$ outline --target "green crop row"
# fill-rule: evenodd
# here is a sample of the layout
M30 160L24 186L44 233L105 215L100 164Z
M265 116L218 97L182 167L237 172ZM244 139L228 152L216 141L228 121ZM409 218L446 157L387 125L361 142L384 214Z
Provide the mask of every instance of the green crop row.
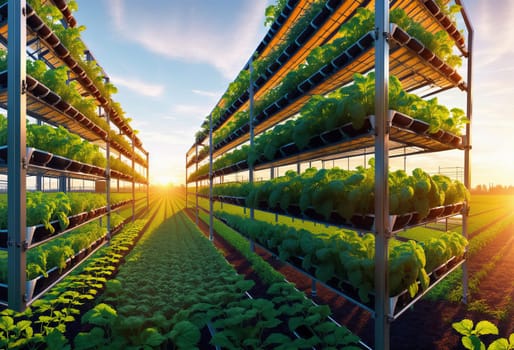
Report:
M256 208L266 206L271 212L279 209L287 211L291 205L298 206L302 213L311 208L328 220L334 211L344 218L350 220L354 214L374 214L374 180L375 176L374 159L370 159L368 168L359 166L356 170L345 170L338 168L316 170L315 168L309 168L300 175L293 171L289 171L284 175L271 180L253 183L230 183L216 185L213 190L213 195L241 197L246 197L246 206ZM424 219L429 213L431 208L464 202L469 200L469 193L463 184L442 175L431 176L417 167L409 177L404 170L399 170L389 173L390 213L400 215L415 212L419 213L419 219ZM201 193L206 194L207 188L202 188Z
M275 159L281 147L293 142L299 150L306 149L312 137L316 136L327 130L333 130L350 122L355 131L362 129L367 116L374 114L374 72L365 76L354 74L354 83L337 90L326 96L316 95L311 97L301 110L298 117L261 134L255 138L253 149L248 144L225 154L214 161L213 171L219 170L242 161L247 161L248 165L255 164L257 160L271 161ZM449 131L454 134L460 134L462 128L468 121L462 109L454 108L450 111L447 107L438 104L437 98L426 101L414 94L408 93L402 89L400 81L395 77L391 75L389 89L389 103L390 109L396 110L429 124L428 132L434 134L441 130ZM205 164L190 175L188 181L192 181L200 177L204 177L209 171L209 164ZM220 140L227 136L225 134Z
M26 268L28 281L34 279L40 276L47 277L47 272L56 266L60 270L64 269L69 263L68 259L76 255L82 250L91 246L91 244L106 234L106 229L97 222L93 222L73 230L62 236L28 251ZM0 254L0 283L7 283L7 253L2 251ZM114 228L123 222L123 218L114 213L111 216L111 224Z
M27 222L27 226L44 225L51 233L55 232L55 228L51 225L51 221L58 220L61 229L63 230L67 228L69 224L69 217L81 213L101 208L106 206L106 196L99 193L73 192L67 193L60 192L54 193L50 193L35 191L33 192L27 192L26 208ZM6 229L8 215L7 198L7 194L0 195L0 229ZM118 193L111 196L111 205L130 199L130 193Z
M281 260L289 262L293 258L301 258L301 268L307 271L313 270L317 278L322 281L327 281L334 278L342 282L346 280L359 290L359 296L364 301L368 301L368 294L374 290L374 263L375 239L373 233L360 236L355 231L343 230L331 234L321 233L315 234L303 229L298 230L285 225L274 225L259 221L255 221L222 212L217 212L217 216L222 217L232 227L244 235L277 253ZM413 297L418 291L418 281L423 289L427 288L429 283L428 270L429 273L453 257L462 258L467 242L460 234L450 232L437 238L432 238L426 242L418 243L413 241L403 242L392 240L389 255L390 295L394 296L407 289Z
M328 305L316 306L291 284L285 281L284 277L259 256L250 250L248 240L226 225L215 218L214 225L215 231L246 258L262 281L269 286L267 293L275 306L275 310L279 310L286 319L290 331L298 331L307 329L310 337L292 339L284 335L277 335L277 342L273 348L282 349L299 349L315 347L320 348L328 348L357 349L358 338L350 333L348 329L336 325L327 318L330 313ZM208 216L201 212L200 217L204 222L208 222ZM283 343L277 343L280 339Z
M32 124L28 123L26 129L26 140L27 146L48 152L77 161L105 168L107 162L104 153L100 150L99 146L82 139L77 135L70 132L62 126L54 127L47 125ZM110 166L112 170L116 170L125 174L130 174L135 176L136 180L145 181L144 177L138 173L132 171L132 167L117 158L110 156ZM4 114L0 114L0 145L7 145L7 119ZM128 149L132 149L127 144Z
M68 340L64 337L67 330L67 325L75 321L84 306L92 301L105 286L106 278L111 275L115 269L114 265L119 264L122 258L134 243L138 236L145 222L140 220L123 227L122 231L111 239L110 244L101 249L87 261L69 276L55 286L40 299L35 301L26 311L19 313L6 309L0 312L0 347L7 349L37 349L41 348L56 349L69 349Z
M175 200L171 205L166 201L159 203L164 212L169 210L171 216L160 227L146 236L127 258L116 279L108 282L105 294L100 303L82 318L90 330L79 334L74 341L75 349L90 349L105 346L115 349L131 347L146 348L197 348L202 340L200 330L208 325L216 331L210 342L227 349L253 349L272 346L277 349L294 349L304 347L320 341L319 336L331 336L330 341L340 344L353 343L356 339L344 329L336 330L325 324L321 325L319 320L326 317L327 309L323 307L297 307L291 304L293 298L278 284L269 289L272 300L246 298L243 293L253 287L253 282L245 280L233 270L181 210L182 203ZM292 315L287 325L293 330L312 323L319 335L312 339L292 339L292 335L273 333L287 315Z

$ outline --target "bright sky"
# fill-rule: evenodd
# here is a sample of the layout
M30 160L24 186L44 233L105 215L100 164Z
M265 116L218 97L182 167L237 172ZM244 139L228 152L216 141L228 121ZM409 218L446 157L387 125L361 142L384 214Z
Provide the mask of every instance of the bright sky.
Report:
M194 135L207 115L245 63L267 31L263 26L265 8L273 0L154 0L150 2L138 0L78 0L79 10L75 15L79 23L88 27L83 33L84 40L119 90L115 98L133 120L132 126L140 131L139 135L150 154L150 174L152 183L183 183L185 176L185 154L194 142ZM509 113L514 102L514 66L511 61L514 56L514 1L502 0L479 1L464 0L475 29L475 48L473 86L474 116L473 124L472 185L492 183L514 185L514 117ZM463 152L445 152L436 159L416 156L408 160L409 167L421 165L428 172L437 171L439 166L463 166ZM441 96L440 100L450 107L465 107L462 92Z

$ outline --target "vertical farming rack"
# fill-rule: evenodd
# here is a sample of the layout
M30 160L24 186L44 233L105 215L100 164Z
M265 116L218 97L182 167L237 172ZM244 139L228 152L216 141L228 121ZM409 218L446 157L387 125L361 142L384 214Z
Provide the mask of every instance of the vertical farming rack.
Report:
M356 1L329 0L325 1L289 0L276 18L268 33L234 81L206 119L186 157L187 202L197 211L202 210L210 214L210 225L212 231L213 201L264 211L291 218L348 228L361 233L370 232L375 234L374 271L374 288L367 301L363 301L355 286L345 280L320 278L314 270L305 268L305 256L289 258L286 262L313 279L313 292L317 283L321 283L371 313L375 320L375 348L389 349L389 325L449 274L459 267L463 268L463 301L467 296L466 254L456 254L429 272L424 287L412 293L406 290L394 295L389 292L389 263L390 241L400 239L398 234L408 228L450 217L462 215L462 236L467 237L468 202L466 197L430 205L425 214L418 210L395 213L390 210L389 158L455 150L461 150L464 156L464 187L470 188L470 163L472 102L471 95L473 29L462 0L455 0L456 6L436 0ZM324 167L331 162L369 156L375 158L372 210L345 215L335 209L325 215L314 205L302 205L290 187L277 192L281 198L270 201L269 192L256 199L249 192L254 184L273 184L280 168L301 170L316 161ZM435 109L412 116L400 111L404 106L389 106L391 92L398 88L391 76L395 76L401 84L403 96L418 93L421 99L452 89L460 90L466 96L466 111L461 115L453 115L450 123L465 125L464 133L455 128L434 127ZM372 113L353 107L363 101L354 98L340 104L342 87L358 83L355 74L367 74L374 72L373 84L367 86ZM443 52L422 37L431 35L447 38L453 48ZM457 55L465 61L465 80L454 65ZM278 247L259 241L261 248L279 256ZM349 121L339 117L344 109L351 109ZM460 16L465 30L458 30L456 16ZM314 107L319 100L327 102L319 108ZM200 205L208 199L209 210Z
M66 36L73 31L77 23L64 0L30 2L34 8L24 1L1 1L0 10L0 50L7 53L7 59L0 73L0 107L7 111L7 121L0 132L7 136L0 147L0 176L7 179L7 214L7 228L0 230L0 253L7 254L7 283L0 283L0 303L18 311L24 309L102 246L124 223L111 224L111 213L123 209L131 212L132 216L125 221L135 218L136 190L143 193L137 200L148 198L149 155L119 106L111 97L112 88L108 77L79 37L67 43ZM36 191L70 192L99 192L102 204L77 213L65 210L58 221L48 221L44 224L27 224L27 217L33 203L27 204L28 180ZM101 222L104 217L102 233L83 244L80 249L67 256L65 267L52 267L45 273L29 279L26 273L28 252L37 248L43 253L47 243L56 242L66 234L91 222ZM70 146L69 139L93 152L94 158L80 157L79 150L66 152L45 148L61 142L61 149ZM56 6L63 15L59 24L55 18L41 17L37 10L46 6ZM60 132L55 139L49 138L34 147L26 143L36 132L47 137L52 129ZM57 78L44 83L45 75L55 76L64 73L60 86ZM126 192L122 199L111 199L111 193ZM87 202L86 194L78 194L77 202ZM94 162L99 153L104 162ZM66 45L78 46L78 50Z

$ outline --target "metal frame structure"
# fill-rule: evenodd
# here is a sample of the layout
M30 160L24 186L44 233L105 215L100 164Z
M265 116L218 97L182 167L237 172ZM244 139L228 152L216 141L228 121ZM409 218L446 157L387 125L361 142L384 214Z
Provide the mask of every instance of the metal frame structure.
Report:
M249 115L250 131L249 129L250 135L250 148L253 149L254 145L254 95L253 76L254 72L253 65L253 55L247 64L249 68L250 77L248 90L249 92ZM254 184L254 164L249 164L249 183ZM250 219L253 220L255 219L255 211L253 207L250 210ZM250 240L250 250L255 252L255 242L252 240ZM210 215L213 215L212 211Z
M7 285L2 284L2 288L7 288L7 306L12 309L22 311L35 300L28 292L26 276L26 251L49 240L62 235L66 230L50 238L35 244L27 241L26 208L27 175L37 175L36 188L42 190L42 176L57 177L59 191L67 192L70 188L71 178L105 181L106 201L107 238L110 239L111 227L111 166L110 161L111 141L107 132L95 134L102 130L95 124L95 130L88 130L79 120L88 120L82 116L78 119L57 109L42 97L29 94L34 87L42 85L26 73L26 59L27 55L35 59L34 53L29 52L27 45L44 46L48 44L34 32L30 32L30 42L27 41L28 16L34 20L35 12L26 4L26 0L8 0L8 13L7 28L0 41L3 43L7 42L8 58L7 91L2 91L6 96L2 103L2 107L6 108L8 113L8 125L7 164L0 165L7 168L8 208L7 250L8 254L8 278ZM63 123L79 136L92 141L91 135L99 136L94 139L105 141L105 146L107 162L104 175L81 173L32 164L28 158L26 142L26 120L27 114L55 125ZM99 112L103 107L107 125L114 125L131 138L132 154L122 146L113 144L113 148L132 159L132 170L134 173L136 157L143 158L134 152L136 147L146 154L146 164L140 163L146 168L147 208L149 204L149 153L142 148L142 144L131 128L114 110L109 108L105 100L100 103ZM52 67L47 56L59 63L57 54L49 49L44 53L45 57L40 57ZM135 188L136 178L132 175L132 218L134 218ZM52 108L60 115L52 119ZM43 95L50 95L61 99L54 92ZM35 106L38 112L29 110ZM54 286L62 276L50 285ZM41 109L46 109L42 114L38 114ZM104 134L108 135L103 139ZM51 157L55 157L47 152Z
M375 154L375 214L374 231L376 239L375 252L375 296L373 309L355 300L352 301L366 310L370 311L375 319L375 349L386 350L390 349L390 327L392 322L426 293L419 295L397 314L392 312L389 294L388 267L389 241L394 234L389 212L389 192L388 179L389 159L395 157L404 157L404 168L407 155L444 151L444 145L442 148L427 146L418 149L414 148L407 153L408 142L401 145L402 141L391 140L391 121L389 117L388 96L390 71L399 68L398 59L390 49L392 40L398 46L398 40L395 36L396 27L389 24L389 1L379 0L374 2L375 14L375 27L373 35L374 44L375 94L375 114L372 145L367 138L365 146L373 150L364 149L364 158L368 154ZM249 140L251 148L254 144L253 84L250 79L249 94L250 118L248 135L224 144L213 152L212 137L213 132L212 115L210 115L209 140L209 179L210 189L208 211L198 205L198 179L196 183L196 211L203 210L209 213L210 227L212 231L213 215L213 201L220 198L213 198L212 191L213 177L245 170L249 170L249 181L253 183L255 170L270 168L270 178L274 177L276 166L295 164L291 161L263 163L256 166L248 163L246 167L239 168L239 162L236 170L213 172L212 166L213 158ZM464 184L469 190L471 183L470 155L471 150L472 88L472 60L474 31L462 0L455 0L460 7L468 35L468 48L458 45L460 51L467 59L467 84L455 81L439 85L439 90L427 93L425 97L458 87L467 94L466 110L469 121L461 144L458 148L464 151ZM467 263L465 259L450 269L442 278L462 265L463 273L463 302L467 302L468 285L467 276ZM336 152L324 156L321 149L313 159L321 160L323 168L326 160L338 159ZM462 211L462 234L467 237L468 223L466 204ZM317 279L311 275L312 281L312 292L315 296ZM270 127L281 119L259 127L258 132ZM358 154L357 150L350 149L345 159ZM412 90L424 85L427 81L411 85ZM250 69L252 77L252 58L243 69ZM417 6L404 0L402 6ZM198 150L196 156L196 169L198 172ZM250 218L254 217L253 208L250 208ZM299 173L301 164L299 160L296 164ZM338 294L349 297L337 290ZM254 241L250 240L252 250ZM285 112L283 118L288 118Z
M466 133L464 155L464 183L467 189L471 189L471 153L472 145L471 128L473 117L473 104L472 100L473 96L472 91L473 61L474 29L468 15L464 4L462 0L456 0L456 3L461 7L461 11L468 33L467 73L467 92L466 111L469 122L466 126ZM466 263L463 264L463 302L467 304L468 298L468 268ZM465 206L462 218L462 230L464 237L468 238L468 208Z
M8 162L8 283L10 287L8 291L9 306L16 310L25 310L27 301L26 290L26 196L26 170L27 166L25 125L26 121L26 37L25 0L16 1L8 0L8 24L9 28L8 57L8 97L10 102L8 106L8 151L9 155Z
M388 0L380 1L376 0L375 5L375 33L376 37L375 74L375 201L375 225L376 229L375 254L375 340L379 339L383 340L374 346L379 350L388 348L390 334L389 305L388 260L389 239L391 235L389 221L389 193L388 184L389 134L387 118L388 112L389 56L388 38L389 34L389 4Z

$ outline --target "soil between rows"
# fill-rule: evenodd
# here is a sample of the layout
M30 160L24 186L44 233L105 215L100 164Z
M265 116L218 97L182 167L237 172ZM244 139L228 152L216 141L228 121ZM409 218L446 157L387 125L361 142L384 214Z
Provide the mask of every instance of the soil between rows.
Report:
M490 243L468 261L468 269L470 278L486 264L503 248L508 249L500 260L495 266L492 273L487 274L480 282L480 292L476 295L471 295L469 301L481 299L486 300L489 307L494 310L507 309L506 314L503 321L499 322L489 315L485 313L474 311L468 311L466 305L456 302L420 300L413 308L402 315L395 321L391 325L390 339L391 349L442 349L464 349L461 344L459 335L452 329L451 324L464 318L470 318L476 322L480 320L490 320L499 326L500 335L505 337L514 331L514 284L511 277L514 270L514 226L512 225L503 231ZM374 320L368 312L339 296L332 291L317 284L317 296L312 299L318 303L329 305L336 320L347 327L361 338L368 345L374 348ZM246 275L258 283L262 283L245 258L215 232L214 244L222 251L229 262L234 265L237 271ZM292 282L309 296L311 291L311 280L304 275L261 250L257 247L256 252L284 275L286 279ZM200 220L200 229L208 236L208 225ZM189 216L194 221L194 212L187 210ZM486 344L490 342L488 338L484 337Z

